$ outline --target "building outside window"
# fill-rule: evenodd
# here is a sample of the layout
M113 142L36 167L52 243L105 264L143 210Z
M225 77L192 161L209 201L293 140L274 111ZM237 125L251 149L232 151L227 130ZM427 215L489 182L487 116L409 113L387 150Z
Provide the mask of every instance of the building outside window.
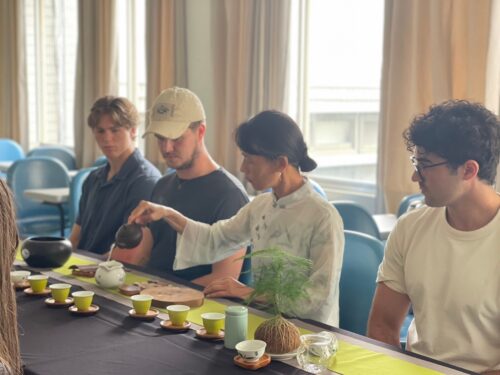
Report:
M350 190L375 195L380 89L382 63L384 0L296 0L292 7L289 111L301 125L312 156L320 165L311 175L327 190L334 191L340 186L344 193ZM339 198L333 193L332 199Z

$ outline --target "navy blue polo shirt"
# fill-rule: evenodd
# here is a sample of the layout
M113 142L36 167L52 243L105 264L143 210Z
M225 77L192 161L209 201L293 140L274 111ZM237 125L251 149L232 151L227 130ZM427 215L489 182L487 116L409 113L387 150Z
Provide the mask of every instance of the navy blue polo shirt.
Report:
M150 200L153 189L161 174L155 166L143 157L137 148L129 157L115 176L107 182L107 177L110 167L108 163L92 172L85 180L79 205L79 213L75 223L81 226L80 240L77 248L101 254L107 252L114 241L115 233L122 224L126 222L131 212L141 200Z

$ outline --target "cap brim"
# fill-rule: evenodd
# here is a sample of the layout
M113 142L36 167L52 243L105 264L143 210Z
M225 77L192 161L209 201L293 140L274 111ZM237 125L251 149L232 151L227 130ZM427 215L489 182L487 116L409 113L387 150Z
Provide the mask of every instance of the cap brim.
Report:
M190 124L189 122L172 122L167 121L161 122L160 120L156 122L152 122L148 127L143 135L143 139L147 134L157 134L163 137L173 139L179 138L182 134L186 131Z

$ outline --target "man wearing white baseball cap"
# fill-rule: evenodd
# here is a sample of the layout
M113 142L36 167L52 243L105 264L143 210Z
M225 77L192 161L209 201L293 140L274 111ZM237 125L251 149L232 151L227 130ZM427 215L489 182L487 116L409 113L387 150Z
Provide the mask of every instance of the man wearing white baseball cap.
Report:
M205 147L204 140L206 129L205 111L199 98L193 92L184 88L174 87L165 90L157 97L150 112L150 123L144 135L153 134L157 139L160 150L169 167L175 169L175 173L169 173L158 181L152 193L151 201L174 208L191 219L211 224L219 220L233 217L238 210L248 202L246 191L237 179L215 163ZM242 267L241 257L246 253L244 248L227 258L212 265L204 265L173 272L173 262L175 257L177 234L165 221L161 220L150 224L144 231L143 240L137 249L129 250L120 250L113 252L113 258L136 264L145 264L149 268L171 273L177 276L205 286L214 280L227 276L238 278Z

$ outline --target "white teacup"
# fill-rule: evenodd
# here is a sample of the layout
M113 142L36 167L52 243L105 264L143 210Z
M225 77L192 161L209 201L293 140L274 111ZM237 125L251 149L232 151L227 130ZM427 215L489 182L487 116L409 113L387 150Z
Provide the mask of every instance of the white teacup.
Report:
M11 281L16 284L18 284L26 280L31 274L31 272L30 271L22 270L16 270L18 271L13 271L10 273Z
M238 343L235 347L239 354L245 361L250 362L255 362L259 360L264 354L266 346L266 342L259 340L246 340Z

